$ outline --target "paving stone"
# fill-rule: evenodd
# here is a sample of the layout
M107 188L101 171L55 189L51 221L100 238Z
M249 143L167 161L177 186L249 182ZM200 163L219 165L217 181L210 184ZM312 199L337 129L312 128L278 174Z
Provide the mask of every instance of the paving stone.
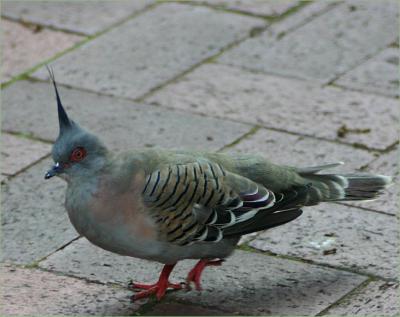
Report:
M170 3L158 6L152 10L146 12L99 37L56 61L55 73L61 83L114 95L136 98L187 70L196 64L217 53L225 46L244 37L252 28L264 26L266 22L261 19L221 12L204 7ZM43 68L33 75L42 79L48 77L47 71Z
M220 0L197 0L194 2L209 4L221 8L230 9L244 12L257 15L271 17L276 17L281 15L299 5L300 1L287 0L279 1L252 0L232 0L234 1Z
M71 47L75 44L83 40L83 37L45 29L28 27L18 23L7 21L2 19L0 23L2 31L2 83L21 73L26 71L36 65Z
M44 181L44 175L51 165L51 159L46 159L23 172L15 178L8 181L2 188L2 217L1 221L2 225L1 257L2 261L12 262L22 264L28 264L38 260L49 254L78 236L70 223L67 213L63 205L66 187L63 181L59 179L52 179L52 181Z
M322 88L309 82L248 72L238 68L215 64L208 64L200 67L173 84L169 85L146 99L147 103L196 112L210 116L216 116L260 125L305 135L314 136L350 143L358 143L375 149L384 149L398 140L398 131L397 126L399 115L398 101L396 99L344 90L340 88L330 87Z
M365 316L400 316L398 284L393 282L374 281L370 283L366 287L359 290L350 296L341 301L340 304L328 310L327 314L331 315L340 316L358 315Z
M400 156L399 149L397 148L386 154L384 154L375 161L371 163L368 167L368 171L374 173L392 176L394 184L390 186L387 190L387 192L378 199L374 201L354 203L354 205L375 210L381 211L395 215L398 215L399 209L398 205L399 197L399 165L398 165Z
M304 315L315 314L337 300L352 289L364 281L365 277L351 273L297 262L243 251L236 251L234 255L230 258L220 267L206 269L203 275L203 292L176 292L166 297L207 307L244 315L287 314L299 314ZM42 262L39 266L52 270L99 281L117 282L126 285L130 279L147 283L156 281L162 264L126 257L118 256L91 245L86 239L81 238ZM173 273L171 281L182 281L195 261L188 260L179 263Z
M120 150L128 148L160 146L166 148L187 148L216 150L232 142L248 131L250 127L243 124L189 114L136 104L132 102L105 96L60 87L61 99L71 117L84 127L97 134L112 149ZM46 140L54 140L58 135L58 123L55 98L53 89L49 83L36 83L20 81L6 88L3 92L3 105L2 128L7 131L27 133ZM43 124L44 118L48 120Z
M304 208L302 216L286 225L260 233L249 245L257 249L274 253L293 256L339 267L353 269L366 274L371 274L387 278L396 278L398 274L397 267L399 253L398 246L398 221L396 217L351 207L334 204L322 204L318 206Z
M387 48L380 53L375 57L369 60L347 73L336 81L335 83L341 86L353 88L375 93L380 93L394 97L399 96L399 75L398 71L399 67L399 48Z
M15 174L31 164L49 154L51 149L50 145L45 143L31 140L25 138L3 133L2 136L2 148L1 152L2 166L2 173L6 175L15 175Z
M222 55L219 60L225 63L243 66L254 70L294 77L326 83L334 79L339 75L354 67L367 58L372 56L391 43L398 37L398 1L348 1L325 13L308 23L287 34L282 34L278 37L272 37L267 33L243 42L237 47Z
M134 14L155 2L152 0L141 0L129 1L125 0L91 1L81 1L77 2L71 1L59 1L55 2L49 1L12 1L2 1L2 15L11 19L28 22L41 25L89 35L93 35Z
M186 303L182 303L163 301L142 315L159 316L213 316L230 315L232 314L214 309L211 309L196 305Z
M352 172L375 159L374 154L360 149L356 149L349 146L307 137L300 136L264 129L260 129L254 134L227 150L228 152L251 153L258 154L275 163L285 165L300 167L314 166L332 163L341 161L345 163L343 166L327 170L327 172L335 171L346 172Z
M33 269L23 269L10 266L2 266L0 269L0 277L2 288L1 296L2 300L2 304L0 310L1 316L18 315L103 315L122 315L127 316L131 315L139 308L139 304L130 303L129 297L130 291L114 287L90 283L74 278L56 275L54 274Z

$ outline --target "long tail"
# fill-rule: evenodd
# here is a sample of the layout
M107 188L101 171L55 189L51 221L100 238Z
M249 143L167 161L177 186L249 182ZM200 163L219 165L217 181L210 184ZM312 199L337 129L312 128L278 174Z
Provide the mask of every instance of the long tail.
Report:
M298 173L304 178L312 184L309 193L309 197L307 205L313 205L322 202L343 201L366 200L372 200L377 198L392 182L392 178L388 176L363 173L341 174L318 174L321 170L337 166L344 163L336 163L338 164L333 164L309 168L299 169Z

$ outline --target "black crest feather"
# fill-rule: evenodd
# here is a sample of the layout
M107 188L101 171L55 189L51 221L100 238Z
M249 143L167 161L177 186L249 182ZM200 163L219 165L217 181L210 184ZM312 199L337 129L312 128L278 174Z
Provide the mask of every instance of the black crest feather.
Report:
M53 70L47 65L46 66L46 67L49 73L49 75L54 87L56 96L58 111L59 123L60 133L65 129L71 127L72 123L67 114L61 102L55 79Z

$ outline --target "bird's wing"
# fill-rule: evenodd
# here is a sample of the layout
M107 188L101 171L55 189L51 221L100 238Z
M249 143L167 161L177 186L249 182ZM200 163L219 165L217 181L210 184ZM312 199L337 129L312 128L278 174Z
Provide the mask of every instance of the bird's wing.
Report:
M169 165L153 172L147 176L143 194L145 204L158 225L161 238L172 243L180 245L201 241L206 242L219 242L223 237L236 236L276 226L292 220L301 214L300 207L305 195L302 193L307 190L307 186L300 188L294 188L284 193L275 193L245 177L226 171L220 164L206 160L200 160L185 164Z

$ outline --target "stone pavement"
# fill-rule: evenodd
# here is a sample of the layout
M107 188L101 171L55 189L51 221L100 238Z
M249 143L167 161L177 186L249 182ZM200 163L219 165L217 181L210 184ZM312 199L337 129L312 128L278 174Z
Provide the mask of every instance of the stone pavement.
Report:
M113 150L144 147L186 148L233 152L259 153L277 163L301 166L346 161L341 171L360 170L392 175L398 180L399 60L398 20L399 12L397 0L321 2L251 0L136 1L3 1L1 26L3 31L2 122L2 229L0 282L2 303L1 315L383 315L399 315L398 292L399 223L396 203L398 199L397 186L392 186L386 195L374 202L325 204L305 210L302 217L284 226L244 237L237 251L221 267L206 269L203 292L172 292L160 303L153 299L130 303L127 287L128 280L151 282L158 278L159 264L112 254L94 246L75 232L63 207L65 185L61 180L43 181L44 173L51 163L50 150L58 131L54 94L43 65L48 63L53 66L64 103L73 118L99 135ZM193 261L182 261L171 278L178 281L184 278Z

